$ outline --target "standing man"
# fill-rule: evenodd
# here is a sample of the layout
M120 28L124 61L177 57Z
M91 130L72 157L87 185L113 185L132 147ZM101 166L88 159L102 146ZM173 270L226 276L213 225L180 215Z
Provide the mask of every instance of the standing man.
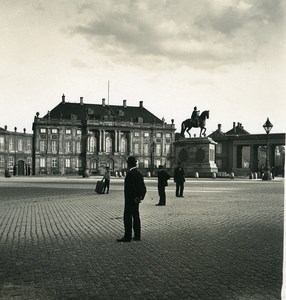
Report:
M146 193L146 188L142 174L138 171L136 167L137 161L134 156L129 156L127 162L128 168L129 170L125 178L124 187L125 206L124 207L124 228L125 232L123 238L116 240L119 242L130 242L132 237L132 226L133 224L134 235L133 240L137 241L141 241L141 224L139 212L139 203L143 200Z
M164 170L162 165L159 165L158 178L158 185L159 203L155 205L158 206L165 206L166 204L166 197L165 188L168 184L168 180L170 179L170 175Z
M184 197L183 194L184 189L185 175L184 170L181 166L181 164L182 163L178 162L178 166L175 168L174 175L174 180L176 184L176 197Z
M105 190L107 195L109 193L110 181L110 173L109 168L110 167L106 166L106 170L102 180L104 180L103 195L105 192Z

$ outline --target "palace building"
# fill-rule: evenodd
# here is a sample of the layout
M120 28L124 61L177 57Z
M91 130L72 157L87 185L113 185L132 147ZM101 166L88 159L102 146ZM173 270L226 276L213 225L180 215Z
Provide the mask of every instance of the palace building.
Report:
M167 170L171 170L173 166L174 154L173 144L175 137L175 126L173 121L169 124L155 116L143 106L142 100L137 107L127 105L127 100L123 100L122 105L108 105L103 98L101 104L84 103L82 96L78 103L67 102L63 94L61 102L43 117L36 114L33 124L33 174L56 174L80 174L84 176L102 174L107 165L113 174L123 174L127 168L126 161L129 155L134 155L138 160L140 171L145 175L152 173L158 165L164 165Z
M18 132L16 126L13 131L8 131L7 126L3 127L5 128L0 128L0 170L1 174L8 172L14 175L31 175L32 161L32 142L33 138L32 134L27 134L25 128L22 133Z

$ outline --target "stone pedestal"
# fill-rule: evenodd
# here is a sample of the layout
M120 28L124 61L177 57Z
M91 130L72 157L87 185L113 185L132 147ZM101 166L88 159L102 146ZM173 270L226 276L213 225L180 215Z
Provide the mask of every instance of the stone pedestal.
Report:
M174 143L175 149L175 154L176 162L181 162L182 166L185 171L185 175L190 177L194 177L197 171L199 173L199 177L212 177L212 173L218 173L218 168L215 162L215 146L217 143L210 138L206 137L202 137L200 138L183 138L178 140Z

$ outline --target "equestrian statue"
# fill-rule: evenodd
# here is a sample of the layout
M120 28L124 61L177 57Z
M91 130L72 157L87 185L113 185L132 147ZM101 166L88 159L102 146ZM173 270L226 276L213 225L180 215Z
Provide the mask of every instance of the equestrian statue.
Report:
M194 110L190 119L186 119L186 120L182 122L181 127L181 136L184 137L185 130L189 135L189 137L191 137L191 133L190 135L189 131L192 127L196 128L200 127L200 138L202 135L205 136L206 128L205 129L206 119L210 118L209 117L209 110L203 111L200 116L200 111L196 109L198 108L194 106Z

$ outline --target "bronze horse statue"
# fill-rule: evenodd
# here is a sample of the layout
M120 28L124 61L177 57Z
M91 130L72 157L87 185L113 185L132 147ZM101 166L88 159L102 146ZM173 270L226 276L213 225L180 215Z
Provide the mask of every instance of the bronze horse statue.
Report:
M181 136L185 138L184 134L185 130L189 135L191 138L191 134L189 132L190 129L194 127L195 128L201 127L200 128L200 138L202 135L205 136L206 128L205 129L206 119L210 118L209 117L209 110L207 110L202 112L198 119L199 127L194 119L187 119L181 123Z

